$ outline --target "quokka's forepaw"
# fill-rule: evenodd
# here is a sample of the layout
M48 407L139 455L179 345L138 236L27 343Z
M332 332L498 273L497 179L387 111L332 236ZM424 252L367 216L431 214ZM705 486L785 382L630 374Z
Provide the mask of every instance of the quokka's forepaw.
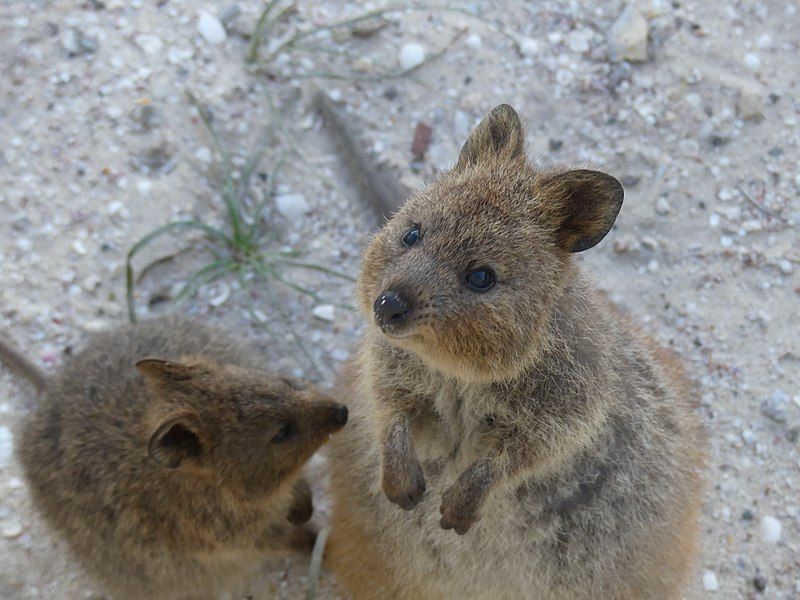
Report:
M464 535L481 517L478 511L478 507L472 502L464 501L459 489L453 485L443 496L439 511L442 515L440 522L440 526L446 530L453 530L459 535Z
M383 479L383 490L389 500L407 511L413 509L422 499L426 490L426 483L422 469L418 461L415 461L413 467L403 474L395 474L385 473Z
M311 554L315 544L317 535L317 531L308 526L295 528L290 537L290 541L289 545L291 550L303 554Z

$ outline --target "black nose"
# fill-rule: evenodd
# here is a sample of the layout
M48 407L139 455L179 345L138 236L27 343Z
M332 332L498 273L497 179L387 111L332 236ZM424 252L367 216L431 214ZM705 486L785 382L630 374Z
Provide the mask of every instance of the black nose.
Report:
M382 328L391 325L398 325L405 321L409 314L410 310L410 304L401 293L392 291L386 291L375 300L373 307L375 316L378 323Z
M343 427L347 423L348 419L348 410L347 406L343 405L338 405L334 410L331 419L333 424L338 427Z

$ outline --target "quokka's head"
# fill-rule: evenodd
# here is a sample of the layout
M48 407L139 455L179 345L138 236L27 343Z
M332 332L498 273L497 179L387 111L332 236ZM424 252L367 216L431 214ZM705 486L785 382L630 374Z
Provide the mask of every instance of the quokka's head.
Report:
M415 353L430 366L463 380L489 382L511 378L525 368L539 349L544 325L552 312L553 303L564 286L571 253L583 251L599 243L612 227L623 201L623 188L615 178L603 173L586 170L537 171L526 164L523 127L513 107L501 105L492 110L471 133L463 146L456 166L421 193L414 195L374 238L365 253L357 287L358 301L362 310L392 343Z
M155 467L172 470L176 477L210 477L220 486L242 496L256 498L265 496L292 478L319 447L346 424L349 415L346 407L329 399L313 385L301 380L188 358L177 362L147 358L136 363L152 392L150 405L141 432L142 443Z

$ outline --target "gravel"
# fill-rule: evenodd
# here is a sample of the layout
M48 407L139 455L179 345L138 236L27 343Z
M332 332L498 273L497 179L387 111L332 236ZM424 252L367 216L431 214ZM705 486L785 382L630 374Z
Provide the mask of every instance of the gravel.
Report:
M658 343L678 354L695 387L709 438L706 496L701 525L701 552L685 598L706 599L710 572L719 598L797 598L800 593L800 331L796 315L800 296L800 169L797 43L800 13L795 4L768 0L751 3L651 0L590 3L555 1L498 4L482 0L467 3L477 18L425 10L397 13L363 40L344 32L318 42L322 52L305 52L307 71L373 66L374 73L397 69L403 45L419 44L425 56L448 50L409 77L390 81L317 80L341 103L364 147L412 188L433 178L456 157L468 129L493 105L509 101L528 122L528 151L541 165L574 165L640 179L625 181L625 203L610 237L576 258L596 283ZM125 321L125 254L137 239L170 220L200 219L221 227L225 218L217 182L220 156L184 95L186 88L207 105L240 170L260 129L271 120L267 94L281 107L306 81L285 81L286 61L257 71L243 62L262 3L237 1L241 13L227 17L228 3L108 1L96 2L7 3L0 11L2 70L0 93L0 330L13 337L40 366L51 371L94 330ZM241 331L265 349L272 367L332 386L338 365L356 349L363 319L339 306L352 304L353 288L347 281L299 269L283 273L288 281L317 291L315 299L273 283L242 288L236 276L204 289L178 309ZM285 126L293 145L277 178L278 198L264 210L270 249L302 249L306 260L355 276L361 250L377 223L358 197L304 99L288 111ZM0 596L10 599L83 598L99 593L35 514L11 449L19 418L34 400L30 389L3 369L0 381L0 524L20 524L20 534L0 538ZM303 560L276 560L232 600L303 597L307 566ZM138 286L137 303L146 314L149 299L165 298L209 259L197 249L154 267ZM360 2L297 2L297 13L284 16L287 26L305 28L349 17L363 9ZM180 231L138 257L137 269L199 237ZM412 139L417 122L433 125L432 146L412 170ZM270 144L259 171L270 174L285 149ZM342 595L326 575L318 599L339 600ZM217 37L202 34L200 11L207 12ZM314 316L314 308L335 305L331 322ZM293 332L302 340L318 371L296 347ZM319 520L326 518L325 496L319 492ZM289 31L280 25L268 45ZM667 211L657 212L659 197L668 201ZM168 302L153 302L153 311L166 309ZM755 576L769 584L760 594Z

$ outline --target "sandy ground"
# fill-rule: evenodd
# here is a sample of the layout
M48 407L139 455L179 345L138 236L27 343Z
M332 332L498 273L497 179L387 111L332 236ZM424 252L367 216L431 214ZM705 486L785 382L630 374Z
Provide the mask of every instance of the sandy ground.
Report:
M702 554L686 597L800 599L800 347L799 152L800 6L782 2L641 2L635 5L649 22L649 60L636 64L609 62L605 36L624 5L605 2L470 3L463 6L482 18L430 11L394 13L385 29L364 40L346 34L322 40L318 50L274 61L257 73L243 61L261 3L240 1L224 42L213 44L198 34L198 9L223 14L231 3L174 1L4 1L0 8L0 325L49 371L90 331L124 321L124 265L126 250L145 233L172 218L198 217L216 224L223 221L213 144L183 93L187 88L210 107L239 168L254 145L257 130L271 119L268 96L282 102L307 83L301 73L354 69L362 80L398 67L398 50L405 43L420 42L430 55L452 44L444 55L408 77L392 81L323 80L322 84L341 101L368 147L413 186L452 163L469 127L495 103L510 102L527 118L529 148L541 162L593 165L623 179L627 200L612 235L581 259L599 284L664 345L676 349L698 386L698 398L710 441L707 499L702 518ZM309 210L288 220L270 205L265 214L275 238L270 246L303 249L308 260L352 276L375 220L356 198L305 96L287 106L283 143L271 143L260 169L269 174L282 155L289 158L277 177L283 196L302 195ZM178 308L238 327L260 341L275 365L327 383L358 337L360 319L338 306L331 322L311 316L315 306L349 303L352 285L334 277L288 270L284 277L319 291L317 300L274 283L241 287L233 279L201 289L198 297ZM0 368L0 598L89 598L96 592L34 513L12 451L15 426L32 399L30 389ZM181 255L147 275L136 294L140 312L163 310L180 281L205 260L200 252ZM306 586L304 561L282 560L237 597L300 598ZM363 9L331 0L301 1L290 24L326 23ZM424 160L414 163L410 151L414 128L420 120L433 126L433 141ZM777 543L763 536L763 518L776 518L782 528ZM138 266L180 246L166 242L144 254ZM341 597L327 576L320 597Z

